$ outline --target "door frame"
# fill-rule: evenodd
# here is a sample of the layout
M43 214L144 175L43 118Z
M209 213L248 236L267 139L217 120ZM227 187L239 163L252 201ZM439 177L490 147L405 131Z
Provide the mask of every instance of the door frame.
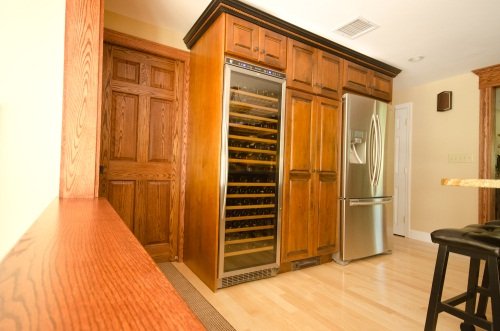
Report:
M479 146L479 178L494 178L494 149L495 123L495 113L493 103L495 99L495 88L500 87L500 64L488 67L479 69L473 71L479 78L480 101ZM478 199L478 223L482 224L495 218L495 190L489 189L479 188Z
M112 43L118 43L129 48L177 59L185 63L185 73L181 128L181 165L179 183L180 187L179 208L178 248L183 246L185 191L186 172L185 168L186 162L189 80L189 52L184 51L110 30L104 29L104 0L66 0L66 7L64 53L65 51L63 94L61 155L59 193L59 198L85 198L90 199L98 197L99 175L100 133L102 87L103 45L105 38ZM182 248L178 253L180 262L182 260Z
M407 188L406 197L407 195L406 206L406 220L404 232L404 236L408 236L410 232L411 216L411 184L412 144L412 132L413 110L413 103L409 102L410 103L399 104L394 107L395 111L395 117L397 117L398 115L397 109L408 109L408 128L406 133L408 140L408 155L407 159L408 165L408 173L406 186ZM397 206L394 203L394 218L397 216L396 211ZM398 155L396 149L394 156L397 157ZM393 182L396 183L396 178Z

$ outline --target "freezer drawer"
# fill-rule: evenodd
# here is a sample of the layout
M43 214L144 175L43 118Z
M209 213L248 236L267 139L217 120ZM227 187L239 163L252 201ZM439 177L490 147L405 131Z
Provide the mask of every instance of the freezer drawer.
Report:
M386 198L360 199L341 199L340 203L341 207L340 238L341 242L340 259L343 262L391 251L392 247L393 207L393 201L391 196Z

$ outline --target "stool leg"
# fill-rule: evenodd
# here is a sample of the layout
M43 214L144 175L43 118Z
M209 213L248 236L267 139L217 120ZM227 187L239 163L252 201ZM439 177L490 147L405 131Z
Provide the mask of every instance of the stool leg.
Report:
M478 305L477 309L476 316L486 319L486 313L488 298L488 296L482 293L481 293L479 297ZM486 289L489 288L489 275L488 262L486 261L484 269L482 283L481 282L481 287Z
M489 291L491 296L492 316L492 331L500 331L500 284L499 263L498 258L490 256L487 261L488 265L489 279Z
M470 259L469 270L468 281L465 305L465 311L468 315L473 316L475 311L476 303L476 298L478 282L479 275L480 259L471 257ZM475 329L472 324L468 324L465 319L461 326L461 330L473 330Z
M474 315L474 312L476 304L476 288L478 284L479 268L480 264L480 260L475 258L471 258L470 261L469 273L467 291L466 308L466 312L470 314L470 315Z
M439 245L432 285L430 296L429 303L424 331L435 331L439 312L438 310L438 306L441 301L442 294L445 277L449 253L447 245Z

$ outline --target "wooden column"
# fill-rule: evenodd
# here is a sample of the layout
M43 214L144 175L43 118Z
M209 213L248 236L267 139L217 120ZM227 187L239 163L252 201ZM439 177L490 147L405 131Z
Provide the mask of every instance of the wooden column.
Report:
M60 175L60 188L59 193L61 198L92 198L97 195L96 189L98 161L98 141L100 125L100 104L102 52L103 15L104 17L103 0L66 0L66 9L65 53L64 76L62 136Z
M479 76L480 102L479 155L479 178L492 178L495 170L495 155L494 151L495 141L495 111L494 104L495 96L494 89L500 86L500 65L497 65L475 70L474 73ZM495 191L491 189L479 188L478 223L482 224L495 218Z

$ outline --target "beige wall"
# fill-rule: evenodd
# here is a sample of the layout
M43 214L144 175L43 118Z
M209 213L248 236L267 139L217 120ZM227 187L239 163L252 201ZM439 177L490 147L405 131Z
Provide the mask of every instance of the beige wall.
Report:
M183 41L184 34L174 30L163 28L143 22L105 10L104 21L104 26L109 29L121 32L130 35L180 49L187 50L187 49Z
M4 1L0 15L0 39L2 47L0 66L0 232L0 261L4 257L21 236L52 200L58 196L61 139L62 97L63 84L65 13L65 0L40 1L32 0Z
M438 228L449 227L460 227L464 225L477 222L477 188L446 187L439 185L442 177L475 178L478 174L479 96L477 75L469 73L404 90L397 90L397 79L393 105L409 102L413 103L411 182L411 194L410 237L423 239L428 238L427 234ZM445 112L436 112L436 105L437 94L442 91L453 91L453 109ZM473 158L473 163L450 163L448 159L449 155L458 153L471 154Z

